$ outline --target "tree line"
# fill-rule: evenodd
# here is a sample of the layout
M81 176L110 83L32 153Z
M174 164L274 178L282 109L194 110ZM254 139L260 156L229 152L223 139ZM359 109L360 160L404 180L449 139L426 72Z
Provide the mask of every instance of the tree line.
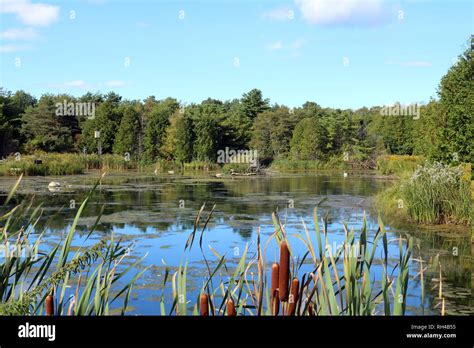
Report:
M0 88L0 157L5 157L16 152L29 153L39 150L50 152L74 152L97 153L98 142L96 131L100 132L101 153L129 154L134 159L147 163L163 160L184 163L194 161L215 162L220 148L257 150L260 161L271 161L276 159L328 161L334 158L346 157L352 161L369 162L381 154L413 155L420 154L433 159L451 162L473 162L474 106L473 66L470 50L466 50L440 81L437 96L419 108L419 115L396 113L384 113L384 106L365 107L355 110L322 107L315 102L309 101L295 108L270 103L257 88L233 100L223 101L209 98L199 103L184 105L174 98L156 99L153 95L143 100L126 100L114 92L106 94L88 92L79 98L64 94L44 94L38 99L23 90L12 92ZM82 103L94 106L93 114L78 115L76 106ZM58 112L59 105L71 106L71 112ZM402 109L399 104L391 107Z

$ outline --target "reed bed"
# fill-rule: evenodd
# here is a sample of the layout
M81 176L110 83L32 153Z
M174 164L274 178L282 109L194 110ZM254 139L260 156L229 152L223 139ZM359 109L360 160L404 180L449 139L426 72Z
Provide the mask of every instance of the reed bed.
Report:
M406 202L408 215L414 221L424 223L450 223L469 224L471 220L471 216L470 181L464 178L464 172L462 167L451 167L437 162L419 167L410 178L410 179L402 183L400 189L403 201Z
M418 166L425 162L425 158L423 156L407 155L387 155L385 156L381 156L377 158L376 165L377 170L381 172L381 174L386 175L390 175L392 174L399 175L403 174L407 172L414 172Z
M96 154L64 154L38 153L33 155L16 156L12 156L0 162L0 175L9 176L18 176L22 174L26 176L48 176L71 175L83 174L87 170L91 170L100 169L106 171L114 170L117 171L133 169L138 169L138 162L127 159L123 156L111 154L105 154L100 156ZM35 160L41 160L41 163L35 163Z
M327 160L305 160L283 159L278 159L273 161L271 165L271 170L284 171L314 171L318 170L347 169L351 168L351 165L347 162L346 162L341 158L335 156Z

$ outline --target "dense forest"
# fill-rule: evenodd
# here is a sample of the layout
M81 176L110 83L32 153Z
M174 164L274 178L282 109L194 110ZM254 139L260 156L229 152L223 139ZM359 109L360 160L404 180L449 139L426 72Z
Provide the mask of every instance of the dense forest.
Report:
M216 162L219 149L257 149L260 161L271 161L276 159L329 161L337 157L370 166L374 159L381 154L396 154L421 155L446 162L474 162L474 107L473 64L470 50L466 50L440 81L437 97L419 109L419 117L396 112L389 115L383 112L384 106L346 110L322 107L315 102L308 101L300 107L294 108L271 103L258 89L253 89L238 99L223 101L209 98L198 104L183 105L174 97L158 100L153 96L141 100L125 100L118 94L87 93L78 98L65 94L44 94L38 99L24 91L11 92L1 88L0 93L0 157L3 158L14 153L32 153L36 151L96 153L99 149L95 131L100 131L101 153L129 154L132 158L144 163L151 163L162 160L184 163L194 161ZM75 106L93 104L93 114L79 115Z

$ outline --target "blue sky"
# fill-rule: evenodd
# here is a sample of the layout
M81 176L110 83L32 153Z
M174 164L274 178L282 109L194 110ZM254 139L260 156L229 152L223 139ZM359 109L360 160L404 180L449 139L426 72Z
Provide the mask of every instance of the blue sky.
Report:
M435 95L439 81L465 47L473 28L473 1L397 1L369 0L223 1L140 1L124 0L54 1L0 0L0 22L1 86L12 91L23 89L35 95L64 92L79 96L88 91L115 91L127 99L143 99L153 94L159 99L171 96L185 103L198 102L209 97L225 100L239 97L251 88L258 88L273 102L297 107L310 99L325 107L356 108L364 106L381 105L398 101L405 103L425 102Z

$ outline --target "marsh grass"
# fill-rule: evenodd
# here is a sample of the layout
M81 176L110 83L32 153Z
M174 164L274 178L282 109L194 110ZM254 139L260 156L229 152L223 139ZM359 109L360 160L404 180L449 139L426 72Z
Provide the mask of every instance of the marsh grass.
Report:
M273 161L270 168L273 170L282 171L311 171L320 170L343 169L349 169L351 165L338 157L334 157L327 160L302 160L282 159L278 159Z
M472 220L471 215L472 195L470 177L470 165L461 165L454 167L435 162L418 166L414 172L401 174L403 178L389 188L379 194L376 199L376 207L384 215L401 221L428 224L457 224L470 225Z
M376 167L379 172L384 175L388 175L393 174L398 175L403 174L407 172L413 172L416 170L417 166L422 164L425 162L425 158L423 156L405 155L387 155L378 157L376 163Z
M411 220L421 223L450 223L469 224L471 220L470 213L471 209L470 188L470 182L464 178L464 172L462 167L452 167L436 162L432 164L428 164L419 167L409 179L401 184L400 189L401 194L407 206L407 212Z
M91 170L100 169L104 171L108 171L113 170L117 171L133 169L138 169L138 163L132 160L128 161L124 156L109 154L105 154L100 156L96 154L65 154L43 153L37 153L33 155L26 155L17 157L12 156L0 162L0 175L9 176L17 176L22 174L26 176L48 176L71 175L82 174L87 170ZM35 159L41 160L42 164L35 164Z

